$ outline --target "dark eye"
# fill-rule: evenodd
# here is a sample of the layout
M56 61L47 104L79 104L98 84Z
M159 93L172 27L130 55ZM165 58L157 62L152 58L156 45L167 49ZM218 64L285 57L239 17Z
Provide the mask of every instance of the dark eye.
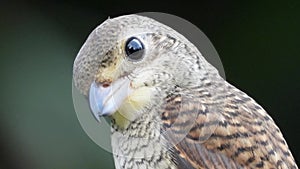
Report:
M126 54L130 59L137 60L141 59L143 56L144 50L144 46L142 42L138 39L134 37L132 37L128 39L126 43L125 48Z

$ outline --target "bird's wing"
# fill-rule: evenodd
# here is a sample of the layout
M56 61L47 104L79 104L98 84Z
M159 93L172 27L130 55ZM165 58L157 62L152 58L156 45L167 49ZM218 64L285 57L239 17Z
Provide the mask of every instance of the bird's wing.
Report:
M207 94L211 91L192 91L194 97L186 97L182 95L173 95L168 98L162 114L162 119L164 123L164 129L170 133L167 137L168 140L174 143L175 158L178 164L178 168L204 168L210 169L245 168L297 168L296 164L280 131L268 114L252 99L244 93L227 83L225 87L226 92L222 95L214 96ZM188 127L188 132L184 131L187 124L193 124ZM220 103L219 100L226 100Z

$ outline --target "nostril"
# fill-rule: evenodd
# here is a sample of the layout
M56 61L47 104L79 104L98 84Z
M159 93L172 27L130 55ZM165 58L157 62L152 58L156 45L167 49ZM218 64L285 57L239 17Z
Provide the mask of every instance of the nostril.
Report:
M98 80L96 79L95 81L99 87L106 88L110 86L112 82L113 81L109 79L107 80Z
M110 83L106 82L105 81L102 85L102 87L106 88L110 86Z

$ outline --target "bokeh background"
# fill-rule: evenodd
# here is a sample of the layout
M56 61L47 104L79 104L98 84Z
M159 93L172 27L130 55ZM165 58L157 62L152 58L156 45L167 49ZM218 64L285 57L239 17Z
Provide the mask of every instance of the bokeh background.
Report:
M281 129L298 163L300 162L300 105L299 101L300 87L299 65L300 61L299 47L300 27L300 0L289 0L281 2L268 1L231 2L211 1L194 4L186 2L182 3L171 1L99 1L87 0L83 2L73 1L0 1L0 70L1 78L0 87L1 93L0 108L1 112L0 123L0 169L80 169L113 168L113 160L111 154L101 149L85 134L76 117L72 102L72 67L73 61L78 51L90 32L109 16L113 17L118 15L149 11L153 11L170 13L184 18L198 26L210 39L219 53L225 69L227 80L253 97L268 111Z

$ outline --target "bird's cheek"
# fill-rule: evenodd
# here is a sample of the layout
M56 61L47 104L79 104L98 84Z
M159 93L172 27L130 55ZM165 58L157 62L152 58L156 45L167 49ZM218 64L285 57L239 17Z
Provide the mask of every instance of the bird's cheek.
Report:
M142 70L138 72L137 72L134 79L133 80L132 78L131 87L135 89L145 87L150 86L150 87L154 85L153 83L156 76L154 71L153 73L153 70Z
M123 102L120 107L118 111L130 120L132 121L134 117L130 114L138 115L137 114L143 110L151 103L153 91L153 88L149 87L141 87L139 88L134 90Z

